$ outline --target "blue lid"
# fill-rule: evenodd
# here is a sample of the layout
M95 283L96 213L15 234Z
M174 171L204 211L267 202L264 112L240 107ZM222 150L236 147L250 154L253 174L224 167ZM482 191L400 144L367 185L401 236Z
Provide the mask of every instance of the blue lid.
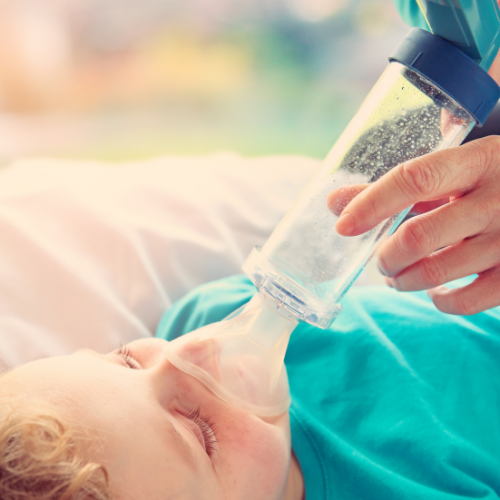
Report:
M500 98L500 88L492 78L475 62L458 48L439 36L418 28L413 28L389 58L390 61L397 61L412 69L426 78L440 88L457 102L475 118L478 124L482 125Z

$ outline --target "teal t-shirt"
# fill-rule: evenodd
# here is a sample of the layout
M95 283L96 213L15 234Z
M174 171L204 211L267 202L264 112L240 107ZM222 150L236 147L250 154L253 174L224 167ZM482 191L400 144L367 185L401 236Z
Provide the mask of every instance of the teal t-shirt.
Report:
M292 334L285 360L289 376L292 398L290 412L293 448L304 474L307 500L418 499L446 500L467 498L498 499L500 495L500 308L469 317L450 316L439 312L424 292L404 293L381 287L353 287L343 301L343 312L327 331L301 323ZM236 276L199 287L176 303L163 317L157 329L158 336L169 340L209 323L219 321L250 299L256 290L246 277Z

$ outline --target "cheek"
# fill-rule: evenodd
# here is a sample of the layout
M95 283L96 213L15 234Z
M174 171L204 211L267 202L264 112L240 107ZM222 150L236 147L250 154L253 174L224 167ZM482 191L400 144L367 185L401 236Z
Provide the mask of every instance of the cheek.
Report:
M258 418L246 413L243 417L221 423L220 429L224 425L224 432L220 434L220 456L226 466L228 474L233 477L234 483L252 494L247 498L277 498L285 486L289 468L291 449L290 441L286 425L282 428L267 424Z
M200 407L201 413L214 421L219 450L214 458L214 464L217 471L218 481L224 494L221 498L235 500L245 499L274 500L279 497L284 488L288 474L291 452L289 421L288 414L271 420L267 423L255 416L225 403L212 393L196 379L178 370L168 363L164 375L169 377L169 387L173 389L163 394L164 403L167 407L174 401L182 403L189 408Z

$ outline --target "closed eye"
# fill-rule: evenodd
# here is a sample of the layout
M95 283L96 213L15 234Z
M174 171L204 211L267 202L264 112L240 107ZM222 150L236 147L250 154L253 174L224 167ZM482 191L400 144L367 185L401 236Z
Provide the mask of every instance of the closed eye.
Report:
M136 359L132 356L130 348L126 345L122 345L122 346L112 353L122 358L128 368L133 369L142 369L141 365L140 365Z

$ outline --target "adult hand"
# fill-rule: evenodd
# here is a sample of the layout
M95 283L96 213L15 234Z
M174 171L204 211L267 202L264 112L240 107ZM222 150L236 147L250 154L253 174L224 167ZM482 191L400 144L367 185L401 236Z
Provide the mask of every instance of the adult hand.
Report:
M370 186L358 186L330 193L328 203L334 213L341 204L345 206L336 225L338 233L345 236L354 236L364 233L385 219L414 204L418 215L405 222L395 233L382 244L378 252L379 267L389 285L401 291L426 290L438 309L449 314L470 315L500 305L500 136L491 136L454 148L433 153L399 165ZM449 289L441 285L456 279L474 274L479 275L472 283L461 288ZM353 198L346 207L344 201Z

